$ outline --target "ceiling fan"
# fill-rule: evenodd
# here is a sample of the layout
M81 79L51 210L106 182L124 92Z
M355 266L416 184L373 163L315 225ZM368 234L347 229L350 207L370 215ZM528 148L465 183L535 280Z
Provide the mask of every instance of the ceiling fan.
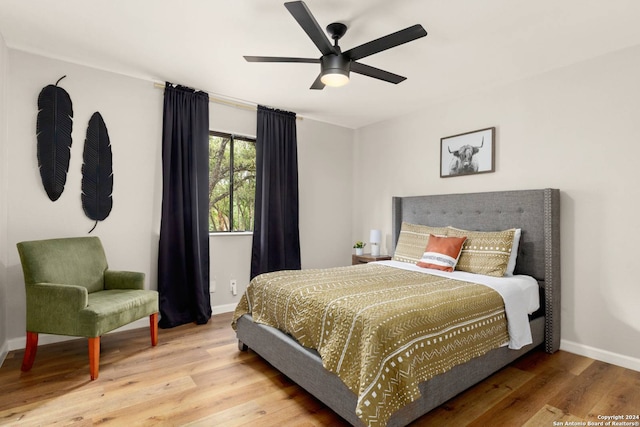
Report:
M326 85L336 87L342 86L349 82L349 74L352 72L396 84L406 80L406 78L356 61L360 59L414 40L426 36L427 32L422 26L418 24L342 52L337 41L346 33L347 26L339 22L328 24L327 30L334 42L333 46L303 1L284 2L285 6L318 48L323 55L319 58L272 57L262 56L243 56L249 62L315 63L321 63L321 72L309 89L322 90Z

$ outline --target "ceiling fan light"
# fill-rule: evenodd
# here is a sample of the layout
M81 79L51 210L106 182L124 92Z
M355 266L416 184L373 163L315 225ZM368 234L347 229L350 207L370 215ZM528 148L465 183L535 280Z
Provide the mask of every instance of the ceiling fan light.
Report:
M349 82L349 78L348 73L346 73L342 70L326 70L321 77L321 82L327 86L334 87L340 87L345 85Z

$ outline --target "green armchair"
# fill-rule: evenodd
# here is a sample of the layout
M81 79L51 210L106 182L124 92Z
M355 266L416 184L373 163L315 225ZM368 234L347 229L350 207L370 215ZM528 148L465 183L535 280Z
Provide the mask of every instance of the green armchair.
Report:
M158 339L158 292L144 289L144 273L109 270L104 250L98 237L81 237L22 242L17 244L23 270L26 290L26 346L21 371L29 371L35 359L39 333L87 337L89 344L89 360L91 381L98 378L100 347L100 336L112 330L147 316L150 320L151 344L156 347Z

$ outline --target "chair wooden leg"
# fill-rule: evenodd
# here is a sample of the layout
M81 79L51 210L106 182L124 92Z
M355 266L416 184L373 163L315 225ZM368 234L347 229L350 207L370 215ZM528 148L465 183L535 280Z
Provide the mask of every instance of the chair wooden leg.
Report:
M100 336L96 337L92 337L88 338L89 355L90 371L90 375L92 381L98 378L99 370L100 346Z
M38 338L38 333L34 332L26 331L26 345L21 370L25 372L29 371L32 367L34 362L37 350Z
M158 342L158 312L154 313L149 317L150 321L150 328L151 342L152 346L156 346Z

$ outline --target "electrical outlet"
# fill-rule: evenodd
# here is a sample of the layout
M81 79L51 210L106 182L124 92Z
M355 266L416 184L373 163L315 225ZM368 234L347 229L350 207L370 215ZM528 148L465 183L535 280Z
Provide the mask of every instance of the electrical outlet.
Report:
M237 295L237 286L236 281L235 279L231 279L230 284L230 288L231 292L234 296Z
M216 281L215 279L210 282L210 293L215 293L216 291Z

